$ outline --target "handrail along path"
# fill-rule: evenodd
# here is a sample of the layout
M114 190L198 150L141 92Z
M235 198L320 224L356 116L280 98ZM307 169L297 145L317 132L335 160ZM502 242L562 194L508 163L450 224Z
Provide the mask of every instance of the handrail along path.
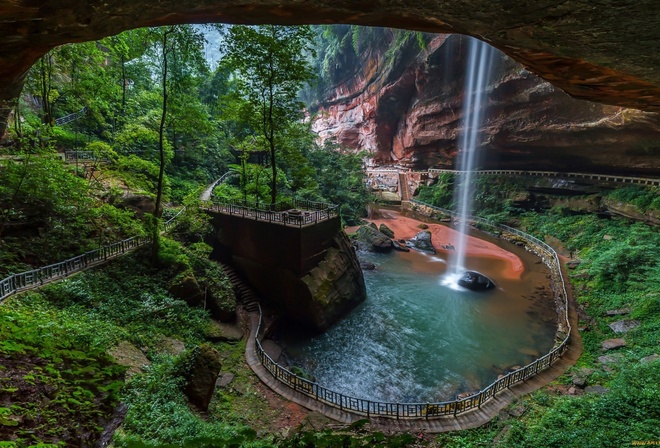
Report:
M464 398L448 401L432 403L403 403L374 401L349 396L329 389L296 375L284 367L276 363L265 351L261 345L259 336L262 316L260 307L257 329L255 333L255 352L262 366L277 380L295 391L331 407L369 418L374 417L381 417L393 419L424 420L449 416L456 416L479 408L501 391L530 378L549 367L565 353L568 347L572 331L568 312L569 308L567 291L558 255L551 247L539 239L513 228L476 217L470 217L469 221L510 233L526 241L527 249L537 254L552 269L553 289L558 308L562 311L557 333L559 338L550 352L527 365L505 375L478 392ZM413 199L411 201L416 207L424 207L447 215L457 217L452 211L433 206Z

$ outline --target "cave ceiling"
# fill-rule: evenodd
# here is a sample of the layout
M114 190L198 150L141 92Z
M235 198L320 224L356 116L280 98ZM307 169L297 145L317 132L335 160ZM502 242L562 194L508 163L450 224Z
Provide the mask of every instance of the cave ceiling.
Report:
M660 112L660 17L657 0L615 1L606 0L538 1L513 0L467 0L463 1L419 0L410 3L397 0L376 0L366 1L344 0L287 1L281 0L158 0L0 0L0 108L7 107L20 91L26 71L41 55L59 44L94 40L132 28L185 23L244 23L303 24L342 23L403 28L431 32L468 34L486 41L575 98L650 111Z

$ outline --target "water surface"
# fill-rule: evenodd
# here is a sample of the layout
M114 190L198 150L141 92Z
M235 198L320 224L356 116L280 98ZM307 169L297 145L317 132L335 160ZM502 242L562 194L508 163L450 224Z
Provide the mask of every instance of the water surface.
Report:
M550 299L541 299L538 288L546 283L547 269L529 254L520 254L526 268L521 279L497 279L497 272L501 272L504 261L471 257L467 260L467 266L491 277L498 285L497 289L484 292L474 292L442 284L447 265L443 255L429 255L413 251L387 254L363 253L359 255L377 265L376 270L364 272L368 299L343 320L324 334L314 337L287 336L283 338L291 363L302 367L315 376L319 384L347 395L379 401L430 402L453 399L457 393L478 390L493 382L506 369L527 364L552 348L556 317Z

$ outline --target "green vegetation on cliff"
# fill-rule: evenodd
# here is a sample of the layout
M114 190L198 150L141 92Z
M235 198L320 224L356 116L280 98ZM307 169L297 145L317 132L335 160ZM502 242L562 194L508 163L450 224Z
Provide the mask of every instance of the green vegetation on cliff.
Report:
M659 440L660 434L656 421L660 416L660 404L656 398L660 393L660 360L657 355L660 343L660 259L657 255L660 237L657 227L619 217L605 217L560 206L555 206L540 213L527 210L515 200L528 197L523 183L502 177L483 176L478 180L475 207L480 215L520 228L553 244L560 243L559 251L574 257L577 266L569 270L572 288L579 307L580 329L584 351L577 364L550 386L521 399L511 406L512 413L521 416L515 419L506 414L480 429L462 432L458 437L450 433L439 438L447 446L476 446L480 443L490 444L497 435L499 445L524 447L541 446L617 447L636 441ZM608 197L631 202L643 212L656 206L658 195L657 188L626 187L604 193ZM453 176L447 174L435 186L422 188L420 199L442 207L451 208ZM609 325L622 320L633 321L639 324L625 333L616 333ZM603 349L602 342L612 338L624 338L625 347L610 351ZM548 205L553 201L550 194L550 198L536 198L537 206L542 203Z

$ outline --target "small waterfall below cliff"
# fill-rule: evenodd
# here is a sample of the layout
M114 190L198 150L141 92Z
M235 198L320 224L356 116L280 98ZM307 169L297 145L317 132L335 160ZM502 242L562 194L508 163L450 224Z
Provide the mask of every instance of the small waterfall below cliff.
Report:
M492 75L494 50L491 46L476 39L470 39L468 51L469 52L463 106L463 117L462 132L458 144L460 154L457 167L460 172L456 183L455 198L460 218L458 229L460 233L456 246L455 256L449 260L451 268L450 272L456 277L466 269L468 218L472 213L474 195L473 174L478 165L478 147L481 135L480 129L484 119L484 113L487 103L486 89Z

